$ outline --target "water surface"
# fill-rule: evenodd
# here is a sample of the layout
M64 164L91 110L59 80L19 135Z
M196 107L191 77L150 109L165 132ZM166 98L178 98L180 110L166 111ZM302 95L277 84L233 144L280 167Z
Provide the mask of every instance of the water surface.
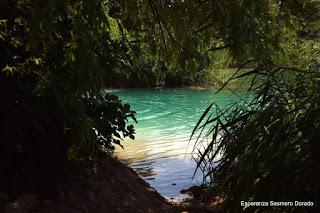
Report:
M163 196L169 199L179 200L185 197L179 192L183 189L187 189L192 185L202 183L202 175L199 171L192 180L192 177L196 166L194 161L191 157L193 144L193 141L188 145L190 135L196 123L206 108L214 101L220 107L225 107L231 103L245 99L244 95L240 93L241 98L230 91L222 91L216 95L214 90L206 90L170 89L154 89L150 90L138 89L126 89L124 90L113 90L112 92L119 96L122 101L126 103L130 103L133 110L137 112L138 124L135 125L136 133L136 138L134 141L127 139L123 142L125 149L123 150L118 147L115 152L119 158L127 163L143 178Z

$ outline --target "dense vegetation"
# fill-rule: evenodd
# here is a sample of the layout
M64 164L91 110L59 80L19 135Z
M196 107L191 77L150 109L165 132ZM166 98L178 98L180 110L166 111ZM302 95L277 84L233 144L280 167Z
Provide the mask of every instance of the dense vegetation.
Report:
M204 172L210 193L226 196L224 204L228 211L235 212L245 209L250 212L266 212L266 207L240 207L240 201L310 201L314 203L314 210L318 209L320 188L318 181L320 177L319 145L320 137L319 80L320 72L319 19L320 11L319 2L309 2L312 7L307 6L300 11L296 19L300 24L293 34L287 33L279 35L279 46L280 54L269 61L264 59L254 68L241 73L239 69L229 80L251 76L249 91L255 93L256 97L252 100L244 100L225 109L210 110L212 106L207 109L199 121L193 132L198 138L194 149L199 150L196 159L200 169ZM268 211L288 211L288 207L271 207ZM293 211L307 211L300 207L289 207Z
M204 171L210 192L226 196L225 206L231 211L240 211L240 201L247 201L312 201L316 206L319 201L319 181L320 176L319 163L320 120L319 109L319 63L317 62L303 72L295 70L272 70L269 74L265 71L258 71L272 80L255 90L257 97L245 104L231 106L228 110L221 109L213 112L208 119L195 129L201 131L204 126L210 126L209 132L204 132L210 136L209 143L199 139L196 147L199 151L197 160L198 166ZM260 207L250 207L248 211L257 210L264 212L266 208ZM283 74L290 77L290 81L284 80ZM206 115L210 115L208 110ZM287 210L284 206L283 211Z
M110 0L68 1L18 0L12 1L0 0L0 115L2 119L0 130L1 139L0 146L0 190L9 191L14 188L16 179L33 170L46 170L55 171L68 164L71 160L96 156L112 148L112 143L119 144L122 137L134 138L134 127L127 124L128 118L135 119L135 113L115 96L100 92L107 86L175 86L201 84L207 85L210 80L221 81L215 73L216 69L240 68L230 79L250 76L249 89L258 95L246 105L235 106L224 112L218 112L217 117L212 116L202 125L198 124L196 130L200 130L205 126L211 126L212 141L202 149L197 163L209 176L209 185L216 193L225 195L227 208L232 212L240 209L239 200L286 200L297 199L319 201L319 160L317 156L319 152L319 60L319 2L311 0L294 0L280 1L276 0L254 1L249 0L195 1ZM215 162L217 153L223 157Z
M281 64L288 62L288 57L294 58L291 51L296 51L294 47L296 34L306 37L314 36L310 31L310 26L306 24L310 20L317 9L314 7L315 1L265 1L261 2L241 1L168 1L128 0L130 1L111 1L111 16L117 19L118 25L114 30L121 39L125 41L130 57L128 57L131 70L123 69L116 72L115 81L121 79L120 83L125 82L124 75L130 81L128 85L135 86L147 85L152 86L208 85L208 83L217 83L221 81L217 76L217 70L228 68L236 68L246 61L250 60L246 67L251 68L260 63L265 65L274 63Z
M99 93L105 84L104 77L106 73L112 71L120 59L114 49L119 50L119 44L113 41L110 34L109 22L103 1L92 1L88 2L78 1L29 1L20 0L18 1L1 1L0 26L0 88L0 115L1 119L0 136L0 168L1 174L0 191L7 191L14 190L17 185L17 181L23 178L27 173L39 172L44 174L64 169L70 160L85 158L96 155L105 150L113 147L112 143L120 144L121 137L134 137L134 131L133 126L126 123L130 117L134 119L135 113L131 110L129 105L123 104L116 96Z

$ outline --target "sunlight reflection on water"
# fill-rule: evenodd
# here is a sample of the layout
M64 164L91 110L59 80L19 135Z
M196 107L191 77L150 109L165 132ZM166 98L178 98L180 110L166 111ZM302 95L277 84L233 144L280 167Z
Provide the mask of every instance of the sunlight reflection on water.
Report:
M196 91L198 90L176 89L144 90L142 89L126 89L113 91L126 103L130 103L133 110L137 112L138 124L135 124L136 132L136 138L134 141L126 139L123 144L125 149L117 147L116 154L121 160L127 163L131 167L153 187L162 195L168 199L172 198L179 200L186 197L179 192L183 189L186 189L193 185L202 183L202 174L200 170L192 180L192 177L196 167L195 161L191 159L192 149L194 141L191 141L188 149L189 138L196 123L208 105L214 102L222 108L235 101L239 101L241 99L228 91L223 91L217 94L213 91L208 90Z

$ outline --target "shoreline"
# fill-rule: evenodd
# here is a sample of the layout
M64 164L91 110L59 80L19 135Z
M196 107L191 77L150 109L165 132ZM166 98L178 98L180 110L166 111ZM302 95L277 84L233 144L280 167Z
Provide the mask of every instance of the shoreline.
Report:
M66 175L59 175L43 180L45 184L36 191L23 191L11 198L5 203L0 203L0 211L6 213L14 213L19 212L23 213L40 212L50 213L57 212L73 212L77 213L102 212L120 212L172 212L172 213L185 211L192 212L211 212L205 206L192 204L186 201L179 204L171 202L161 196L158 192L139 176L135 171L118 160L107 156L107 160L101 161L91 160L80 174L70 172ZM57 183L54 188L43 188L45 185L49 186L53 180Z

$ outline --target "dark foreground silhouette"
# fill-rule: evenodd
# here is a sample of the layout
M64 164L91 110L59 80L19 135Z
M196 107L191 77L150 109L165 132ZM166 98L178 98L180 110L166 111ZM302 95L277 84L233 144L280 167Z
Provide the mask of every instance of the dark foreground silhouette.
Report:
M180 204L172 204L167 201L156 191L151 187L130 168L124 165L117 160L111 158L102 162L93 160L87 163L85 170L81 170L75 174L66 174L54 176L43 176L41 180L26 180L26 184L30 184L27 188L34 190L22 191L13 198L3 195L0 212L11 213L22 213L41 212L51 213L55 212L82 213L98 212L104 213L108 212L112 213L123 212L216 212L206 207L202 207L186 203Z

